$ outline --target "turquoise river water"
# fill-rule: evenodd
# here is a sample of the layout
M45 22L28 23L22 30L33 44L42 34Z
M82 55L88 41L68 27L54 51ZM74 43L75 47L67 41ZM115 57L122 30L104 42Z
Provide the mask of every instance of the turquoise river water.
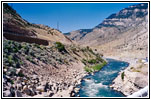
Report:
M125 62L112 59L107 59L108 63L107 65L103 67L100 71L94 73L94 75L91 75L91 74L84 77L80 85L76 86L79 87L80 87L79 93L76 94L76 96L85 97L124 97L124 95L120 92L116 91L109 87L109 85L111 85L113 80L115 79L120 71L126 69L124 68L128 67L129 63Z

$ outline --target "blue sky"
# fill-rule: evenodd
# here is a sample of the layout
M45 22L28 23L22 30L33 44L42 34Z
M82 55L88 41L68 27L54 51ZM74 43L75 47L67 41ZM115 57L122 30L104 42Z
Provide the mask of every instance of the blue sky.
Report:
M83 29L87 29L92 28L99 24L106 18L111 14L119 11L122 9L131 5L137 4L139 3L11 3L12 7L26 20L32 23L41 24L47 25L53 28L57 28L57 22L59 22L59 30L63 32L64 33L69 32L74 30Z

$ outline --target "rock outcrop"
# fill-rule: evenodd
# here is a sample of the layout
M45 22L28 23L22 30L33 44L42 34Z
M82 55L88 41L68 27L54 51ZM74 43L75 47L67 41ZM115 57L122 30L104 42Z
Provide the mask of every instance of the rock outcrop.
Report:
M41 42L46 41L50 42L54 42L59 41L65 44L71 44L73 43L72 40L71 40L62 34L59 30L52 28L51 27L39 24L34 24L30 23L22 18L19 14L6 3L4 3L3 6L3 34L8 34L16 35L16 37L18 36L29 37L29 42L30 44L30 38L32 42L33 41L35 40L32 38L36 38L35 41L35 43L37 43L36 40L40 39L38 40L40 41L41 39ZM23 39L21 40L25 40L27 39ZM28 41L24 41L24 42L28 42ZM4 35L5 38L6 35ZM17 38L16 41L18 41Z
M148 49L148 40L147 42L148 36L148 4L146 3L142 3L144 4L141 4L130 6L127 8L122 9L122 10L115 14L110 15L108 18L104 19L104 21L98 25L91 29L87 29L74 31L66 34L69 38L74 40L78 42L79 44L84 45L88 45L92 47L92 46L98 49L104 53L107 53L112 52L112 55L114 51L116 51L121 52L127 50L143 50L147 51Z
M131 65L127 68L126 69L126 70L120 72L117 78L114 79L116 80L114 80L112 85L109 87L111 87L115 90L120 91L127 96L131 95L136 92L145 87L148 85L148 64L145 63L140 60L142 59L137 60L133 61L134 62L129 64Z

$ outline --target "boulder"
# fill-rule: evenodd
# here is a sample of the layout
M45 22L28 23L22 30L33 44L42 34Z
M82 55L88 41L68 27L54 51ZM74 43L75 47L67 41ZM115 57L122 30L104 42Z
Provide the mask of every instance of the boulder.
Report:
M17 77L16 82L19 83L23 80L22 79L21 77Z
M6 67L5 69L3 69L4 72L8 72L7 71Z
M74 90L77 94L79 92L80 88L74 88Z
M25 82L20 83L23 85L25 85Z
M15 97L22 97L22 93L21 92L17 90L16 92L15 90Z
M49 97L51 97L55 94L53 92L49 92Z
M16 68L16 72L17 76L20 72L22 72L21 68L17 69Z
M14 86L13 88L11 85L10 90L12 97L16 97L15 96Z
M37 90L41 92L44 92L45 90L45 86L39 85L41 86L36 87L36 91Z
M6 97L12 97L12 95L10 91L11 90L5 90L7 91L3 91L3 96Z
M143 75L139 77L136 77L135 80L134 85L138 88L140 89L143 88L148 85L148 81L147 83L145 76L144 78ZM143 77L143 78L142 79L142 77Z
M47 92L42 92L42 96L44 97L48 97L48 96Z
M30 96L34 96L34 94L32 90L28 88L24 88L26 89L23 89L23 92L28 95Z
M48 88L49 90L49 84L47 82L44 88L45 93L47 90Z
M21 90L22 89L22 85L20 84L15 85L17 86L17 90Z
M32 78L34 79L38 79L38 75L33 75Z

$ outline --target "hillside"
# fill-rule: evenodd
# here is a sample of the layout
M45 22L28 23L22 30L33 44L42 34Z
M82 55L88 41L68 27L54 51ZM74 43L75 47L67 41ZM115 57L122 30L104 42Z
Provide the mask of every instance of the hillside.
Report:
M50 97L54 95L59 92L65 91L66 94L60 94L56 96L70 96L70 94L72 90L80 81L82 77L86 74L85 67L86 65L91 67L94 64L101 64L103 63L103 59L99 57L99 55L94 53L91 49L78 47L75 45L66 46L58 42L52 46L44 46L36 44L22 43L12 41L8 40L4 40L3 43L3 64L3 96L11 97L18 96L16 97L24 96L22 97L33 96L43 96ZM98 62L88 64L92 59L97 61Z
M46 40L49 42L54 42L59 41L66 44L71 44L72 42L72 41L62 34L60 31L50 27L44 25L38 24L34 24L30 23L27 21L21 18L21 17L15 10L11 8L8 4L4 3L3 10L4 14L3 12L3 23L4 37L11 39L13 38L9 37L10 34L14 36L12 37L22 38L21 36L29 38L29 40L28 38L29 42L31 42L30 40L33 40L31 39L36 38L35 40L37 41ZM16 38L14 39L18 41Z
M80 83L81 79L87 74L96 71L100 70L107 62L102 58L102 54L95 52L89 47L81 47L77 45L67 38L59 31L55 29L48 27L48 26L32 24L22 19L20 15L7 4L4 4L3 24L4 27L3 32L3 90L3 97L66 97L75 96L73 91L76 85Z
M69 38L78 42L79 44L93 46L98 49L101 48L102 52L109 54L111 50L112 51L115 51L120 50L118 51L133 50L139 50L139 49L147 51L147 47L148 31L148 5L147 3L145 4L140 4L131 6L127 8L122 9L122 10L115 14L112 14L103 21L103 22L91 29L82 29L68 33L65 33Z
M121 92L126 95L130 95L135 92L144 87L148 85L148 64L143 62L144 60L148 58L148 28L148 4L146 3L142 3L144 4L133 5L123 9L120 11L114 14L112 14L103 21L103 22L91 29L84 29L84 32L82 29L75 31L67 33L66 34L69 38L76 41L80 44L83 45L87 45L92 47L97 50L97 51L102 53L107 57L125 61L130 63L129 67L119 73L118 77L113 81L113 85L111 85L112 88L116 90ZM124 76L124 80L122 80L121 75L122 77L122 73L124 73L123 76Z

